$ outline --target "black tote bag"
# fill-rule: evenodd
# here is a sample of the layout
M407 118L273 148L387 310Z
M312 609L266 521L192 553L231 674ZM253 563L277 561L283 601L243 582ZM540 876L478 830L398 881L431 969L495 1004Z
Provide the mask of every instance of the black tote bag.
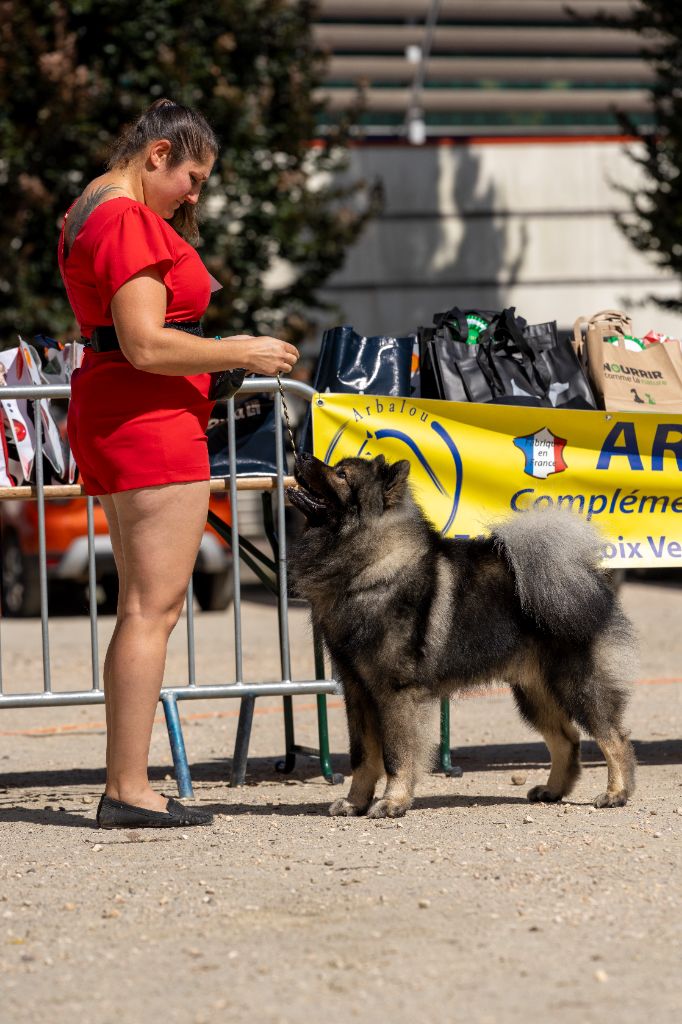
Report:
M465 342L454 341L438 330L427 329L420 332L421 372L421 397L463 402L490 402L496 392L493 372L482 358L483 348L479 345L469 345Z
M549 393L551 379L547 366L539 360L537 351L530 342L526 332L526 321L516 316L513 307L502 311L491 326L490 330L481 335L477 356L479 362L487 367L491 390L491 402L499 404L513 404L537 406L550 406ZM549 346L556 340L556 324L534 325L535 339Z
M411 386L412 358L416 335L396 336L365 336L360 334L350 325L342 325L324 331L321 348L313 383L314 391L347 394L371 394L409 397L412 393ZM305 450L312 451L311 413L308 409L303 425L301 447Z
M489 340L483 341L485 356L498 381L492 401L503 404L539 405L548 407L574 409L596 409L596 402L569 338L559 338L556 322L529 325L511 308L503 311L495 325L494 332Z
M421 398L444 398L451 401L462 401L489 402L495 393L491 372L486 363L480 363L480 346L470 343L492 328L501 314L497 311L467 309L454 306L447 311L434 314L432 327L420 327L418 333L420 357Z
M438 331L442 331L445 337L450 337L453 341L474 344L483 332L492 328L501 315L498 311L471 309L465 309L455 306L445 312L434 314L433 320L434 328Z
M536 366L544 369L548 384L546 396L551 406L556 408L579 409L597 409L597 403L569 336L559 338L555 321L550 324L528 325L523 329L523 334L536 356Z
M496 315L480 314L490 318L489 327L480 333L477 344L470 345L454 339L449 324L420 332L424 365L422 369L423 387L437 392L429 397L439 397L454 401L467 401L563 408L595 409L596 403L569 338L559 339L556 322L529 325L510 308Z

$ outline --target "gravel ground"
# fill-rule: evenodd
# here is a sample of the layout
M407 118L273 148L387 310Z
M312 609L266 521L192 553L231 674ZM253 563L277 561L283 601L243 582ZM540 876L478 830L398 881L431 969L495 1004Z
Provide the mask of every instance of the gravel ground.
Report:
M6 711L0 717L0 1018L9 1024L46 1020L51 1024L94 1018L100 1024L234 1021L291 1024L314 1014L331 1024L364 1021L514 1024L531 1020L591 1024L679 1020L681 932L680 893L682 646L682 588L647 581L626 584L624 601L642 635L642 660L629 717L640 763L637 793L627 808L595 811L589 801L604 788L606 771L596 746L584 744L585 771L574 795L562 806L527 805L525 790L545 778L548 754L536 735L520 722L503 688L452 703L453 744L465 774L459 781L432 774L424 780L413 810L402 821L330 819L325 810L338 791L322 780L315 762L303 760L290 778L275 772L284 734L279 700L258 701L247 786L237 790L226 787L238 709L233 701L193 702L181 708L198 801L217 812L214 826L182 832L100 832L93 828L93 812L102 787L103 711L101 707ZM50 628L55 689L89 685L88 620L60 618ZM2 628L2 663L6 691L40 686L39 622L8 622ZM246 678L275 679L278 669L274 611L268 604L249 599L244 606ZM220 614L197 614L198 681L228 680L233 666L229 620ZM291 611L295 676L308 679L312 670L305 611ZM160 789L174 793L165 728L160 720L154 731L151 760ZM336 769L348 773L342 703L330 698L330 728ZM298 742L316 744L316 722L313 698L295 699ZM166 680L179 683L187 672L181 626L171 644ZM114 623L101 619L102 649Z

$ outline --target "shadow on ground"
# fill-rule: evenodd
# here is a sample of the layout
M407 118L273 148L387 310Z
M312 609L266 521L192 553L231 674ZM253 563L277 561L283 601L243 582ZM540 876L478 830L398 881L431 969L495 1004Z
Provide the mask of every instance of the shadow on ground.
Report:
M11 800L13 790L40 791L41 800L58 801L60 797L59 789L78 787L104 789L104 769L77 768L0 772L0 799L4 803ZM548 766L549 757L545 744L532 742L515 744L492 744L452 748L452 760L467 773ZM245 789L270 781L288 782L293 785L320 778L319 764L316 759L298 756L296 768L291 774L285 775L276 769L279 758L250 758ZM664 739L651 741L633 741L638 762L642 766L656 766L682 763L682 739ZM229 784L231 760L227 758L191 764L192 779L196 783ZM585 765L604 764L601 752L594 742L583 742L582 759ZM347 755L333 755L333 768L348 778L350 767ZM163 782L169 773L168 766L150 766L150 778L155 782ZM417 801L416 806L438 806L439 797ZM481 798L482 802L518 802L512 798ZM9 808L0 808L0 821L8 820L5 815ZM240 804L233 804L229 813L239 813ZM261 808L260 813L272 813L272 807ZM282 808L282 813L302 813L295 810ZM471 798L456 797L466 804ZM29 793L28 798L35 801L35 793ZM167 783L167 789L173 789L172 783ZM259 809L252 807L253 813L259 813Z

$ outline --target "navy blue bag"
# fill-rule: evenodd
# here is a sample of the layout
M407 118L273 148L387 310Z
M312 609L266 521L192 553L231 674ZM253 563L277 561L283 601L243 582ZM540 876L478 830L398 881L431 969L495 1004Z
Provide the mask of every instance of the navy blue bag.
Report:
M360 335L351 325L341 325L324 332L314 385L315 390L336 393L358 393L409 396L414 335L402 337Z
M276 446L274 400L270 393L248 394L235 400L235 424L237 476L276 476ZM228 436L226 410L225 405L217 405L207 430L211 476L229 476Z
M316 392L386 395L409 397L413 392L412 379L412 361L416 338L414 334L400 337L388 336L365 336L360 334L350 325L342 325L324 331L313 386ZM301 447L305 450L312 451L311 414L308 409L303 425Z

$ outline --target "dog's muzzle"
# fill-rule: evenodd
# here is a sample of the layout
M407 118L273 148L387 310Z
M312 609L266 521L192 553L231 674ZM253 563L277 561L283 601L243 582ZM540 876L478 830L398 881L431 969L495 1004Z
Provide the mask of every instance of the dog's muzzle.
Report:
M299 453L296 458L294 470L294 477L298 485L297 488L290 487L286 488L286 494L292 505L304 513L309 520L314 521L326 517L332 507L331 502L311 485L308 478L319 460L307 453Z

